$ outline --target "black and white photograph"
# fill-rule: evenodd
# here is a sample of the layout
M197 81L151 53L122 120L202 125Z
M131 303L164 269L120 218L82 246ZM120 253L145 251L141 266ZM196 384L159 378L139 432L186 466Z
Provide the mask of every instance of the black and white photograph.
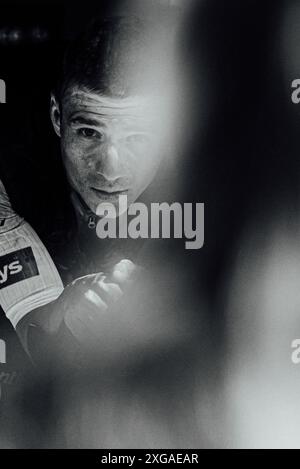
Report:
M202 464L202 450L300 449L300 0L84 0L0 0L0 450L47 450L50 459L53 450L78 450L73 461L91 467L119 463L129 467L145 464ZM47 462L46 452L30 452L32 464L37 453ZM19 453L23 465L29 453Z

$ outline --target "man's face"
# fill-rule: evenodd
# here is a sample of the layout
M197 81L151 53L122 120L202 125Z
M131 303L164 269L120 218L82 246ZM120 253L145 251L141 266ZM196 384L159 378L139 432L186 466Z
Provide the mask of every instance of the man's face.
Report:
M53 109L52 118L56 132L60 135L63 161L71 187L80 195L91 210L96 213L99 203L111 203L118 209L119 195L127 195L129 205L134 202L152 181L159 165L162 150L156 130L157 121L146 98L139 97L125 98L109 98L101 95L76 88L71 88L64 97L60 110L59 126L55 121Z

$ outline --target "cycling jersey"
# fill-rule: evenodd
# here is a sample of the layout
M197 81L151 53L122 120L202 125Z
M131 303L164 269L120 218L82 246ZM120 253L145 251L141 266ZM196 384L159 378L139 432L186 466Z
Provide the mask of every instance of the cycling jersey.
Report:
M63 284L57 269L46 248L36 233L24 219L14 212L3 184L0 180L0 304L7 317L14 327L30 311L45 305L58 298L63 290Z

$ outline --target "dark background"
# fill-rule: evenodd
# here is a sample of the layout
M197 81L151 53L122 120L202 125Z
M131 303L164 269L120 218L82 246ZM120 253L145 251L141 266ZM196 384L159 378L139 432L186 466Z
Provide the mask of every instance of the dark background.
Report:
M188 122L190 134L182 158L182 178L186 183L185 199L206 202L206 246L198 255L205 258L207 287L214 288L245 219L265 204L273 204L277 197L287 197L298 184L298 157L297 122L292 107L288 86L283 77L283 65L280 53L280 28L285 11L295 2L291 1L219 0L203 1L196 4L187 17L178 45L178 51L184 67L191 69L193 77L189 96L191 112L190 116L182 116L183 123ZM51 128L49 118L49 95L59 71L59 66L66 44L95 16L130 11L120 0L77 3L65 1L21 2L1 2L0 29L0 76L7 83L7 104L0 107L1 138L0 143L1 161L13 162L13 177L8 184L17 186L10 196L17 192L27 191L34 194L35 198L28 197L30 207L26 207L26 214L30 222L38 217L47 200L59 200L59 186L54 183L58 179L59 158L58 143ZM37 197L45 183L51 192L45 197ZM172 14L170 9L161 7L160 14ZM10 168L5 168L2 172L10 173Z
M290 99L290 84L286 79L286 70L290 64L282 59L282 23L287 11L293 4L293 0L208 0L197 3L187 16L178 43L178 53L183 67L192 72L188 97L191 113L182 117L183 124L189 128L180 166L184 191L182 198L187 201L205 202L205 247L199 252L186 252L187 259L192 259L195 283L200 285L212 307L223 285L241 234L249 219L254 218L260 213L270 214L283 204L292 215L297 208L299 169L298 113ZM60 203L63 192L61 188L61 170L58 144L50 125L49 114L49 95L58 73L63 51L68 42L95 16L123 12L124 7L121 1L86 1L76 4L70 1L16 2L0 2L0 77L7 83L7 104L0 106L0 176L5 183L14 205L38 231L37 223L41 213ZM216 331L222 330L222 313L219 309L211 319ZM172 14L166 7L160 10L165 15Z

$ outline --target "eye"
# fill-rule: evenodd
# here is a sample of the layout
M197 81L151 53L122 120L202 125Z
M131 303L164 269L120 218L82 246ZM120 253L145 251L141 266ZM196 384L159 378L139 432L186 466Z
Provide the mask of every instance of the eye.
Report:
M77 130L78 135L87 139L93 139L95 138L102 139L102 134L96 130L91 128L81 128Z

